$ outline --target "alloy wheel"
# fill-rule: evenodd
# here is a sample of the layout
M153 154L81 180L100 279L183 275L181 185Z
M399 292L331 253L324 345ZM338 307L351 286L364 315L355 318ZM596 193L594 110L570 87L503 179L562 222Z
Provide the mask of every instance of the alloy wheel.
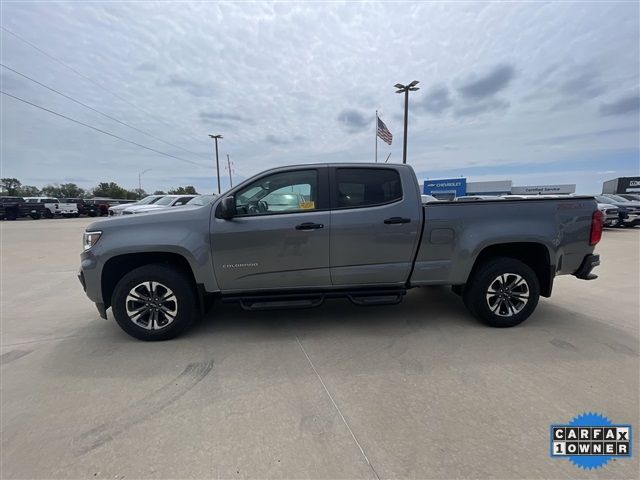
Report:
M165 328L175 320L178 310L177 298L171 289L159 282L151 281L147 281L137 285L130 290L126 298L126 312L130 320L138 326L148 330L157 330Z
M486 300L490 310L495 314L502 317L510 317L519 313L527 304L529 300L529 286L525 279L520 275L513 273L503 273L496 277L489 285L486 295Z

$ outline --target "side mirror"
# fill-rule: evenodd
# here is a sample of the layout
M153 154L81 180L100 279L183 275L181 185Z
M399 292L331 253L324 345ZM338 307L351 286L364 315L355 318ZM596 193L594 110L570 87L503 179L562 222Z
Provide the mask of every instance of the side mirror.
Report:
M221 218L228 220L232 219L237 213L235 199L232 195L223 199L220 205L221 210L220 213Z

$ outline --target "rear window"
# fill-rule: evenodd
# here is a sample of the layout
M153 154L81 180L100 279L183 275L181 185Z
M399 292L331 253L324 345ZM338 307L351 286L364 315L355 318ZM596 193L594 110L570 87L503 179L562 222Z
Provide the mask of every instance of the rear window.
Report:
M391 169L369 168L340 168L336 170L337 192L337 208L348 208L372 206L394 202L402 198L402 190L400 178L398 172Z

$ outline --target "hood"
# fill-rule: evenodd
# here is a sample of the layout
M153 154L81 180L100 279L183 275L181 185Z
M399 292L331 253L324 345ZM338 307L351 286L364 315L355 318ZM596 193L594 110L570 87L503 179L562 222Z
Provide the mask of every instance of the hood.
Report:
M135 203L122 204L116 205L109 207L110 210L117 211L124 210L125 208L129 208L137 205L137 202L133 202Z
M189 209L201 207L196 205L188 205L166 206L160 206L150 205L145 207L149 208L140 208L135 211L139 214L142 213L153 213L162 212L170 210L177 211L182 211L185 209Z
M151 224L164 224L169 228L175 222L201 217L201 221L208 223L212 205L190 207L186 208L168 207L164 208L159 211L154 210L144 215L125 215L113 216L107 219L95 221L86 227L85 231L93 231L97 230L105 232L114 227L129 227L133 229Z

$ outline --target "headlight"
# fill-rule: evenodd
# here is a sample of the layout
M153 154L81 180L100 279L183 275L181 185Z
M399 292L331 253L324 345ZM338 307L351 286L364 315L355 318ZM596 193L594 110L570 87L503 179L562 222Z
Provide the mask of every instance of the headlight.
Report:
M101 236L102 232L100 231L94 231L90 232L84 232L83 239L83 248L85 251L91 248L97 243Z

